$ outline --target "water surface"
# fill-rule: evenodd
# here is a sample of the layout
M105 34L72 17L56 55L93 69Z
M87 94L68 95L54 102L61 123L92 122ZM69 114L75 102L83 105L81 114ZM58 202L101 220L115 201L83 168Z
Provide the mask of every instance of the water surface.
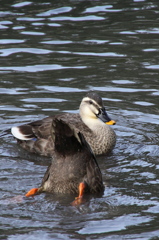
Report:
M127 2L117 1L49 1L45 2L38 0L34 1L1 1L0 20L1 37L0 42L0 78L0 128L1 132L8 129L12 126L39 119L62 112L77 112L82 97L90 90L95 90L100 94L110 116L117 121L117 125L113 127L117 135L117 144L111 154L97 158L102 171L104 182L106 186L104 194L101 198L93 198L85 204L77 208L71 206L70 202L74 199L68 196L54 196L47 194L42 194L30 199L22 199L22 195L31 188L39 185L50 160L27 153L18 147L12 136L8 134L0 138L0 157L1 161L0 178L0 239L18 240L27 239L31 240L36 239L109 239L114 240L119 239L158 239L159 233L159 200L158 195L159 185L159 163L158 159L159 151L158 139L159 121L158 98L159 94L158 73L159 66L158 61L159 41L158 12L158 1L135 0Z

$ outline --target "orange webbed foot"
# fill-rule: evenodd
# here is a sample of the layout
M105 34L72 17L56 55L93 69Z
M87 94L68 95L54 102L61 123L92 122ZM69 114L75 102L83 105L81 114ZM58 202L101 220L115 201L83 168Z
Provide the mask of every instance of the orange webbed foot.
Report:
M76 197L75 200L70 204L73 206L78 206L84 203L85 203L85 199L82 198L84 197Z
M25 194L26 197L29 197L35 195L38 191L40 189L36 188L34 188L32 189Z

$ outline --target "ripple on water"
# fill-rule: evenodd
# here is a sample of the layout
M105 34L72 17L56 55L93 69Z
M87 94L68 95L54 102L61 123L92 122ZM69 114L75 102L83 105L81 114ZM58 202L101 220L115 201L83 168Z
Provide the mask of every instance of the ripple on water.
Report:
M96 53L98 52L94 53L96 52L71 52L74 54L81 55L86 56L84 55L89 56L94 56L107 57L105 56L110 57L124 57L127 55L123 54L119 54L114 52L106 52L98 53L100 52ZM72 53L70 52L66 52L65 50L65 53Z
M72 9L72 7L62 7L54 9L53 9L37 14L36 15L36 16L49 17L47 16L55 15L63 13L70 12Z
M26 99L21 99L21 101L33 103L40 102L44 102L42 103L49 102L49 103L52 102L61 102L68 101L64 99L61 99L57 98L59 99L53 98L24 98Z
M47 23L48 26L54 27L58 27L63 26L61 24L57 23Z
M17 112L23 112L28 111L24 108L20 107L16 107L13 105L2 105L4 106L0 106L0 111L4 111L5 110L10 112L10 111L15 112L19 111Z
M16 17L19 16L24 15L24 13L20 13L9 11L0 11L0 15L1 17L5 17L9 15L10 16L14 15L13 16L15 15ZM9 24L12 24L12 22L7 20L5 21L0 21L0 25L1 23L2 22L9 22Z
M44 18L38 18L34 17L36 18L30 17L18 17L17 20L20 21L25 21L29 22L40 21L44 20Z
M135 84L135 81L129 80L113 80L112 82L116 84L125 84L123 85L131 84Z
M145 65L146 70L147 69L151 69L158 70L159 69L159 65L154 65L148 64L150 65L146 64Z
M48 41L43 41L40 43L49 44L57 45L70 44L74 42L70 41L58 40L50 40Z
M15 44L20 43L24 43L26 40L12 39L1 39L0 42L0 44L12 44L17 43Z
M99 233L97 234L104 233L115 232L123 230L134 224L137 225L141 224L142 223L144 224L149 222L154 218L146 216L142 216L138 214L128 214L130 215L125 215L118 217L114 218L111 220L107 219L109 220L93 221L91 221L87 223L86 224L83 228L78 231L79 234L92 234Z
M22 31L21 34L28 35L45 35L45 33L43 32L29 31Z
M67 16L55 17L49 18L50 21L83 21L81 22L86 21L93 21L91 20L96 21L104 20L106 19L105 17L101 17L93 15L88 15L90 16L75 17L65 17Z
M74 66L68 67L56 64L41 64L37 65L31 65L20 67L21 66L17 67L16 66L8 67L0 67L0 70L4 71L5 70L9 71L10 69L10 71L25 72L38 72L52 70L70 69L83 69L87 67L85 66Z
M104 5L100 6L90 7L85 10L84 13L95 13L102 12L106 12L113 8L113 5Z
M36 54L48 54L52 52L51 50L47 50L38 48L4 48L6 49L1 49L0 52L1 52L1 56L9 56L9 55L22 52Z
M29 1L25 1L23 2L17 3L12 5L12 7L18 8L27 6L32 4L33 3Z
M36 86L37 89L42 89L46 90L50 92L85 92L88 90L85 90L77 88L66 87L52 86L47 86L43 85L45 86Z
M12 25L14 23L10 21L5 20L7 21L0 21L0 24L5 25Z
M108 40L102 40L94 39L90 39L88 40L84 40L84 42L89 43L102 44L108 43L110 41Z
M8 27L0 24L0 29L7 29Z
M107 97L102 100L114 102L112 111L119 119L116 126L113 126L117 134L117 145L112 153L101 161L103 177L107 179L110 186L105 189L104 196L98 199L94 198L78 208L71 208L69 200L58 197L54 198L48 194L39 195L31 199L25 199L21 202L5 202L5 197L13 198L16 194L24 194L26 190L39 185L49 161L28 153L19 148L11 135L4 136L0 139L1 169L1 193L3 197L0 201L1 212L0 221L2 238L12 240L31 239L91 239L116 239L120 240L127 239L149 239L159 236L157 221L157 216L159 212L157 191L159 184L158 175L159 165L158 160L159 150L157 134L158 130L159 118L157 110L154 114L154 103L159 94L156 76L159 68L157 55L158 49L157 37L159 32L159 28L152 27L152 22L158 26L157 14L155 5L141 0L135 0L131 3L115 4L106 4L101 1L90 1L86 3L80 1L57 3L50 1L18 1L2 6L8 10L0 12L1 19L0 24L1 32L0 49L2 64L0 68L2 79L0 91L4 102L0 106L0 114L1 130L8 129L12 126L46 117L44 111L63 111L63 109L70 109L70 99L76 99L89 89L101 92ZM79 69L77 77L72 69ZM144 78L148 74L151 78ZM25 54L28 59L22 58ZM31 62L25 61L30 58ZM57 108L51 109L52 105ZM78 112L71 110L67 112ZM139 71L135 70L140 66Z
M106 91L111 92L123 92L123 93L127 92L131 93L140 92L158 92L158 90L156 89L152 89L148 88L150 89L138 88L131 88L125 87L121 88L123 87L108 86L107 85ZM94 90L99 91L105 91L105 87L94 87Z
M14 95L23 94L27 94L27 91L30 89L26 88L0 88L0 92L1 94Z
M27 27L23 26L15 26L11 29L15 30L19 30L24 29Z
M143 30L141 28L140 30L136 30L137 33L145 34L149 34L147 33L152 34L158 34L159 32L159 28L153 28L149 29L144 30L146 29Z
M156 104L154 104L149 102L143 101L135 101L134 103L138 105L145 106L151 106Z
M145 49L142 50L145 52L152 52L159 51L159 49L149 48Z

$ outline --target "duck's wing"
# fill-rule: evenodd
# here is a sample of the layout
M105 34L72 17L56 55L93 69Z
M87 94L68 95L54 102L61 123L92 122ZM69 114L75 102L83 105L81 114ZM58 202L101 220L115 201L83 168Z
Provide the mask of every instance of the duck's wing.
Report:
M20 140L31 140L35 138L44 138L44 139L48 137L49 134L50 136L50 130L53 117L48 117L41 120L35 121L28 124L26 124L19 126L15 126L11 128L11 132L15 138L19 139Z
M84 177L84 181L89 187L91 192L96 193L101 192L105 189L104 188L102 177L102 174L95 156L90 146L86 140L85 139L83 135L84 134L78 133L79 136L83 145L87 150L89 155L86 160L87 161L86 168L86 176Z
M33 138L38 138L40 139L42 138L47 140L51 133L52 123L53 119L57 119L55 118L61 119L69 123L70 122L78 122L78 118L80 122L80 119L79 114L78 114L62 113L64 114L54 115L56 116L47 117L41 120L34 121L30 123L19 126L15 126L11 128L11 132L15 138L19 139L20 140L26 140L24 141L35 139Z
M83 146L79 137L74 128L67 123L60 119L55 118L52 122L51 133L51 137L53 138L54 146L54 153L52 161L46 172L42 181L41 188L42 191L48 191L53 192L64 191L72 192L70 191L76 192L78 189L78 175L77 177L79 170L80 162L78 166L77 166L76 161L76 157L78 154L78 161L83 160ZM80 178L81 180L81 176L79 173ZM81 157L81 153L82 151L82 155ZM73 182L77 182L76 184Z
M82 172L83 176L83 180L80 174L78 175L81 181L81 182L85 183L87 187L86 188L88 187L90 192L94 193L98 193L103 191L104 187L103 184L102 175L98 164L95 156L92 151L91 147L85 139L84 135L71 126L70 126L61 120L54 120L53 123L53 129L55 132L54 137L55 135L55 151L62 154L64 156L68 157L68 155L74 156L74 166L78 167L79 168L75 170ZM71 157L68 158L71 159Z
M79 137L75 129L67 123L60 119L56 119L58 118L54 119L52 123L52 127L51 134L53 139L55 143L55 152L56 152L63 155L64 156L72 154L72 155L78 151L82 148L82 145Z
M42 180L41 186L43 186L45 182L49 179L50 175L50 171L51 165L52 164L51 162L47 169Z
M97 162L89 161L87 164L87 174L85 180L88 185L90 189L90 192L93 193L102 193L104 189L103 181L102 176L102 174L99 167L96 163Z

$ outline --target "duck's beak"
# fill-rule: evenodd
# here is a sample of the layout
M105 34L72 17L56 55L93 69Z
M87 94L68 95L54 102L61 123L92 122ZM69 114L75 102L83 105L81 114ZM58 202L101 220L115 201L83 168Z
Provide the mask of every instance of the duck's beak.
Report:
M108 122L106 122L106 124L111 125L115 125L116 123L116 121L115 120L111 120Z
M115 125L116 123L116 121L115 120L111 120L106 111L104 107L102 109L101 107L99 114L96 116L106 124L111 125Z

